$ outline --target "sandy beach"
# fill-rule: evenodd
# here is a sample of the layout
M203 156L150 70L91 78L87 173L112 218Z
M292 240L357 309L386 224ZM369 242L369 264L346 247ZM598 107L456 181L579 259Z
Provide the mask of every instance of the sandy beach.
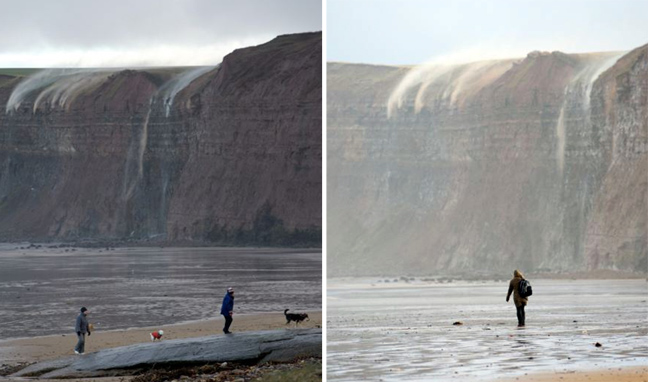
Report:
M63 248L42 248L27 250L8 249L0 245L0 340L73 333L74 319L83 305L91 309L90 321L101 331L123 330L133 327L150 327L211 319L220 307L226 288L231 285L237 291L236 315L250 315L280 313L286 308L298 311L321 311L322 295L321 251L315 250L244 248L184 248L126 247L102 252L97 248L79 248L74 252L64 252Z
M571 371L551 373L535 374L528 374L520 377L496 380L499 382L513 382L517 381L538 382L551 382L555 381L566 382L607 382L611 381L618 382L648 382L648 367L637 367L633 368L610 368L601 370L581 371Z
M221 335L224 319L217 314L226 286L234 286L238 293L232 332L282 329L291 330L282 313L286 307L293 312L307 312L312 320L299 325L304 328L321 327L321 253L317 250L246 248L165 248L150 247L115 248L108 251L97 248L55 248L43 247L24 249L0 244L0 323L0 373L9 372L15 365L74 356L73 348L77 341L73 326L80 306L88 306L90 310L89 321L95 325L95 330L86 342L86 354L103 349L150 342L150 332L161 329L165 331L164 340ZM110 382L114 379L91 378L98 381Z
M205 336L212 335L223 335L222 330L224 319L220 317L215 319L195 322L158 327L133 328L124 330L104 331L97 330L86 340L86 353L94 352L102 349L130 345L150 341L149 333L155 330L163 329L165 333L164 340ZM0 363L35 362L74 355L73 348L76 343L76 335L72 333L64 335L39 337L23 339L0 341ZM235 332L294 328L294 324L287 325L283 314L279 313L274 314L244 315L235 316L231 330ZM310 320L299 325L300 328L310 328L321 327L322 321L322 312L307 312Z
M646 281L641 279L615 280L534 280L534 293L527 307L527 327L518 330L513 304L505 302L506 282L484 281L457 281L442 283L430 283L422 281L379 283L374 279L356 279L349 285L337 280L329 281L327 297L327 373L329 381L350 382L359 380L408 381L499 381L507 377L512 381L527 379L532 375L540 381L547 380L563 381L573 377L593 378L600 374L604 381L608 372L640 378L642 371L635 368L648 366L647 327Z

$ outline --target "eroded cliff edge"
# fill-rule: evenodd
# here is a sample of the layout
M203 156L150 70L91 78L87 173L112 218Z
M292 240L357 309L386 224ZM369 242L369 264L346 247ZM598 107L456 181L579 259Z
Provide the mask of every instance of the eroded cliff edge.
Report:
M646 273L648 250L648 44L627 53L567 54L559 52L532 52L524 59L414 68L328 63L328 268L331 275L422 274L442 273L473 274L509 273L515 267L530 271L581 271L609 269Z
M199 242L241 245L296 245L319 246L321 242L321 101L321 32L280 36L266 44L237 50L225 57L219 66L207 69L174 94L169 90L185 69L177 68L126 70L67 78L65 87L48 83L28 93L19 105L0 113L0 239L5 241L67 239L158 239L173 243ZM7 105L13 92L25 78L2 76L0 80L0 105Z

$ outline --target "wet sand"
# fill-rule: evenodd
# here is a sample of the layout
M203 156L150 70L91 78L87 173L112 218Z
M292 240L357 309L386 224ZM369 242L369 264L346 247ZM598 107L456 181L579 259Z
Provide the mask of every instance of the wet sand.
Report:
M647 367L627 368L611 368L603 370L596 370L576 372L572 371L568 372L561 372L541 374L530 374L520 377L505 379L499 379L498 382L516 382L520 381L533 382L604 382L648 382L648 365Z
M136 344L150 341L149 333L155 330L161 329L165 331L164 340L215 335L223 335L222 328L225 320L221 317L217 319L157 327L152 327L110 331L96 330L86 341L86 352L90 353L103 349ZM76 343L76 336L72 334L0 341L0 363L33 362L59 358L74 355L73 348ZM280 313L276 314L244 315L235 316L231 331L236 332L279 329L290 329L295 328L293 324L286 325L284 315ZM321 327L322 321L322 316L321 312L307 312L311 321L306 321L299 325L300 328L310 328Z
M561 374L555 380L565 380L567 375L611 368L616 373L633 373L638 367L648 365L648 285L645 279L623 280L532 280L534 293L526 310L527 328L517 329L514 305L504 302L508 283L491 281L439 283L421 281L378 283L377 279L334 280L328 280L327 301L327 373L329 381L353 381L372 380L395 381L455 381L459 380L488 381L515 378ZM603 347L593 346L599 341ZM463 325L452 325L459 320Z
M226 288L232 285L236 290L235 314L259 314L281 312L287 308L297 311L320 311L322 307L322 253L317 249L247 248L161 248L157 247L111 248L25 248L24 244L1 244L0 252L0 340L73 333L75 319L81 306L87 306L92 312L89 320L99 331L156 326L208 319L218 314Z

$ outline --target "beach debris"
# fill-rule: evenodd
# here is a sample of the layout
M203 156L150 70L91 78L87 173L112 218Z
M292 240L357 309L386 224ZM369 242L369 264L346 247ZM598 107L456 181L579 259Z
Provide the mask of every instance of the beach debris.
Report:
M463 325L463 322L459 321L457 321L452 324L456 326Z
M602 344L598 342L596 342L595 345L597 347L602 347Z

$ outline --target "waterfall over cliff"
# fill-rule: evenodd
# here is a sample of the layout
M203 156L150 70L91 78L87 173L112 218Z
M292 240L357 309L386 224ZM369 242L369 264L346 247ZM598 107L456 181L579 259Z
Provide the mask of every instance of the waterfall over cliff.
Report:
M334 63L328 65L328 264L331 274L433 273L509 273L512 266L531 271L584 271L600 269L646 272L648 243L648 124L647 117L648 45L626 53L565 54L560 52L532 52L525 58L446 65L437 62L413 68Z
M321 32L281 36L263 45L235 50L216 67L120 69L46 69L24 76L0 76L0 104L5 105L5 113L0 114L0 240L124 240L147 240L153 237L173 243L198 242L241 245L320 245L321 232Z

